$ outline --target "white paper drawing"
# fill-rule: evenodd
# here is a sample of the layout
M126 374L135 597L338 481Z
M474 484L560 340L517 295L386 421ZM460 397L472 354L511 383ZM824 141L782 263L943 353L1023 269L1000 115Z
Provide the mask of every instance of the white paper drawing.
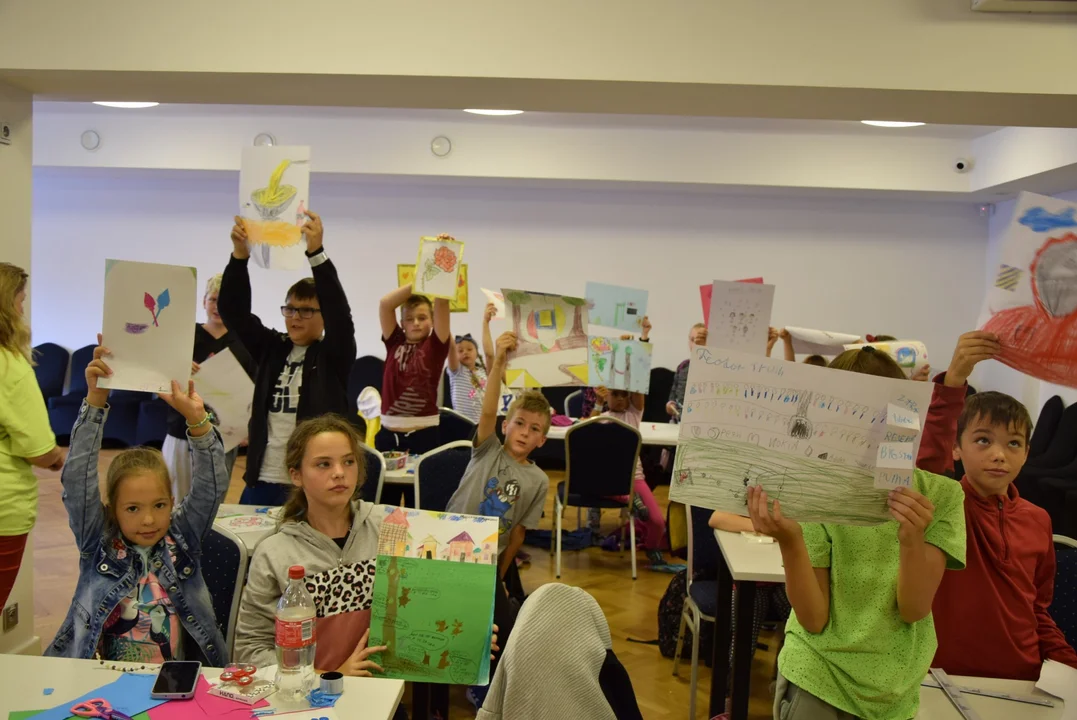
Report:
M887 426L888 407L892 404L924 418L931 399L931 384L884 378L711 348L698 347L690 363L670 500L746 515L747 486L759 485L781 503L783 514L795 520L870 525L890 521L886 490L875 487L877 474L889 471L878 467L879 443L910 443L914 458L920 444L920 433Z
M860 336L853 334L834 332L797 327L785 326L787 331L791 337L794 352L800 354L814 354L832 356L840 354L844 349L845 345L860 342Z
M844 350L860 349L869 345L891 356L910 378L917 373L920 369L929 364L927 347L922 342L914 340L897 340L868 343L858 343L845 345Z
M550 386L583 385L588 382L588 313L585 299L551 294L503 289L507 313L511 316L512 328L518 339L517 350L509 354L506 372L507 386L517 388L534 388Z
M642 320L647 313L648 291L593 282L587 282L585 299L588 304L589 334L593 336L620 337L621 333L637 334L641 332Z
M159 393L171 393L171 381L176 379L185 389L190 376L194 342L195 312L197 304L196 271L193 267L113 260L106 260L104 306L102 331L104 344L113 354L107 361L113 372L113 376L99 380L100 387Z
M212 409L217 419L226 453L238 446L247 436L254 386L252 381L229 348L202 362L199 372L194 378L197 391L207 406Z
M721 348L761 355L765 355L774 295L774 285L743 282L715 281L713 285L709 317L707 347Z
M486 297L488 302L494 304L496 311L493 319L502 319L506 318L505 300L504 296L501 292L492 290L485 288L480 289Z
M306 247L301 230L307 219L305 214L309 207L310 148L305 146L253 146L242 149L240 184L240 210L248 236L248 244L253 261L260 267L278 270L297 270L306 266L305 252Z
M464 249L464 243L447 237L421 237L413 287L414 292L436 298L454 299L457 295L458 278Z

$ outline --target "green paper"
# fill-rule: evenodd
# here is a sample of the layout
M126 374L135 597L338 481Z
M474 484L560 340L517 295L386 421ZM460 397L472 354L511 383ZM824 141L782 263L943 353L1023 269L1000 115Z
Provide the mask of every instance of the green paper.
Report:
M489 679L489 660L496 568L494 564L379 555L376 568L369 645L387 645L389 649L370 658L385 670L383 677L422 682L473 685L485 685Z

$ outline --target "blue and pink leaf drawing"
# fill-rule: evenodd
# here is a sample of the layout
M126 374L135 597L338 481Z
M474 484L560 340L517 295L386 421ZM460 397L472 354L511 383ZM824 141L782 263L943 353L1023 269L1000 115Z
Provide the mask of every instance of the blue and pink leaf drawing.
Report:
M148 292L144 293L143 303L146 309L151 313L153 324L156 327L160 326L158 320L162 311L170 305L170 298L169 291L167 288L158 295L156 299ZM138 323L125 323L125 332L132 334L140 334L150 327L148 323L144 324Z

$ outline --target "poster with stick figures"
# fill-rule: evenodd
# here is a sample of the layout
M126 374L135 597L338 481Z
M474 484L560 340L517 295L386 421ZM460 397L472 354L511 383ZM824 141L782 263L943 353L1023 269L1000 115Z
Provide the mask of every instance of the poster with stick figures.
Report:
M774 285L742 282L715 281L712 286L711 307L709 315L707 346L761 355L765 355L774 296Z

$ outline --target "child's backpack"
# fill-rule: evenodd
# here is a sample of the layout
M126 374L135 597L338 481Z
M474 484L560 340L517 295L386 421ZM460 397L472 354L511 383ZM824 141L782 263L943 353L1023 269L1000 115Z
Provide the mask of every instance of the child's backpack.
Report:
M682 570L673 576L658 606L658 646L663 657L672 658L675 653L682 613L687 592L687 570ZM700 659L706 666L710 667L713 643L713 633L709 631L712 627L710 623L703 623L700 641ZM682 644L681 655L682 659L691 659L692 633L691 628L686 627L684 640Z

